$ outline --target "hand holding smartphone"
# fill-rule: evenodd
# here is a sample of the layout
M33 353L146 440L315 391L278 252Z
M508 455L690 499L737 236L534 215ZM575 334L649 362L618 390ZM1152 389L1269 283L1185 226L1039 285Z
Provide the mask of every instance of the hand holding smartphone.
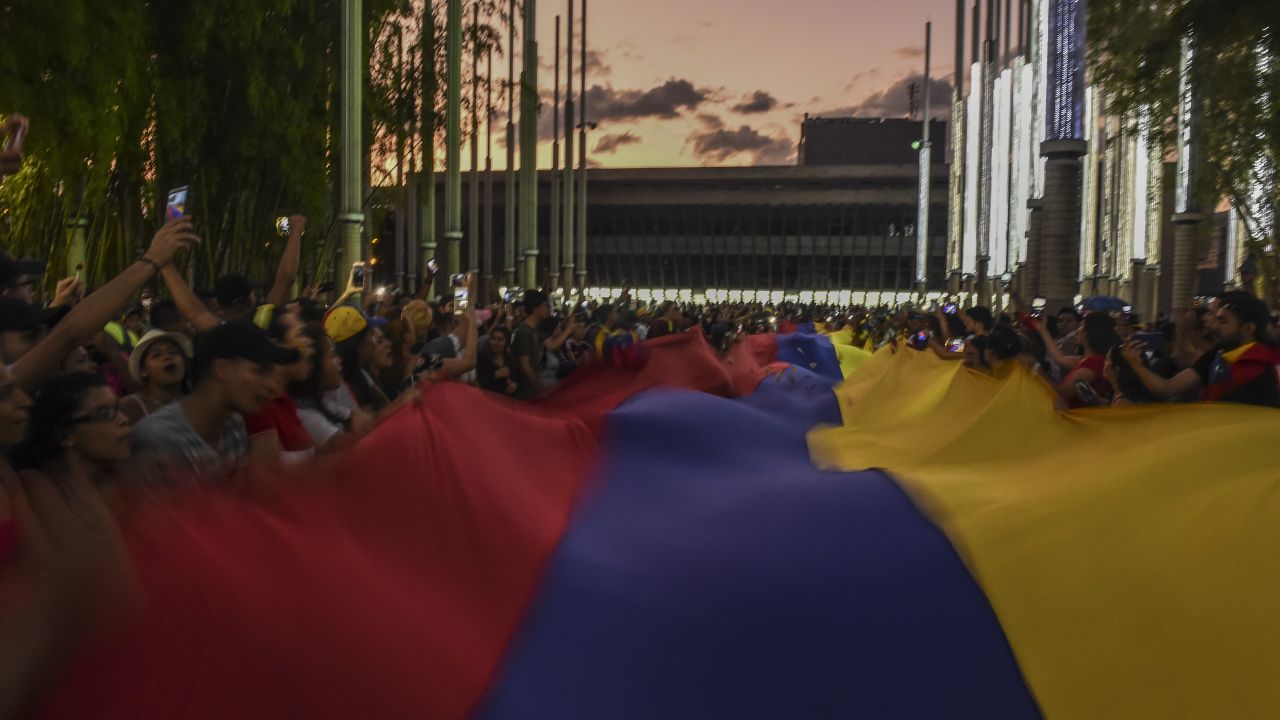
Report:
M353 263L350 273L348 285L348 292L363 292L366 282L366 267L363 261Z
M465 314L471 303L471 292L469 276L465 274L457 274L452 277L452 282L454 293L454 315L459 316Z

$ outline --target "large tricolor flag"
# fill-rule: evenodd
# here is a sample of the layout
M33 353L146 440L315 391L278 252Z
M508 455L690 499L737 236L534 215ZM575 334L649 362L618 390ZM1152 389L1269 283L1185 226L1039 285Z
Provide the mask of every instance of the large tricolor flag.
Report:
M136 507L123 522L144 598L131 616L85 649L52 690L39 715L52 718L555 718L1008 718L1267 717L1280 715L1280 567L1280 478L1273 449L1280 434L1280 413L1224 405L1054 414L1045 389L1026 374L990 379L917 353L865 353L834 337L811 334L752 338L721 360L697 333L659 339L640 372L595 367L544 403L527 407L455 384L430 386L420 407L405 410L343 457L280 477L251 477L242 492L194 494L169 504Z

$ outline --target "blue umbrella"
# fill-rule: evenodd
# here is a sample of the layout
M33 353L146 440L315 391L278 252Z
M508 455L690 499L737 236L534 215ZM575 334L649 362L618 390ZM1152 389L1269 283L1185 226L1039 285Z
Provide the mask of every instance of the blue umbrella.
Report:
M1080 309L1087 312L1128 312L1132 309L1129 302L1113 296L1103 296L1099 295L1084 299L1079 306Z

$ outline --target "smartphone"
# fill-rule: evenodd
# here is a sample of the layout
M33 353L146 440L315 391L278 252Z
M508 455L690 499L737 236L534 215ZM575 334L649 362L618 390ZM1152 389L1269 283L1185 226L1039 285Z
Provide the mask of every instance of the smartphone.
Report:
M1141 342L1148 349L1153 350L1158 349L1164 345L1166 341L1165 334L1158 332L1140 332L1132 334L1132 339Z
M963 353L966 348L965 339L960 338L949 339L946 344L946 348L949 352L956 353Z
M954 315L957 313L958 307L955 303L950 303L943 306L942 311L945 314L950 315Z
M279 237L288 237L291 232L291 225L288 217L283 216L276 219L276 232Z
M430 275L435 276L439 271L439 264L435 257L429 259L427 263L427 269Z
M925 331L921 331L911 336L908 342L911 348L918 350L923 350L928 347L929 339L929 333Z
M366 281L366 267L364 261L353 263L351 273L349 287L364 289Z
M452 277L452 283L454 291L454 315L463 315L470 305L470 291L467 286L465 274L457 274Z
M1084 380L1076 380L1074 385L1080 398L1086 405L1093 406L1102 404L1102 401L1090 384Z
M187 206L189 190L189 186L184 185L173 189L169 192L165 216L166 222L183 217L187 215Z

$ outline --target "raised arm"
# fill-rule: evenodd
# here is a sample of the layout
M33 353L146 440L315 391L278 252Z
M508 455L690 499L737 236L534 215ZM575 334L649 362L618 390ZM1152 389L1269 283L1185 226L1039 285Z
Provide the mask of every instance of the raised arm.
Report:
M547 339L544 343L544 348L553 352L560 349L568 339L580 325L572 318L560 328L556 335Z
M1123 345L1122 352L1124 359L1134 371L1143 385L1159 399L1167 401L1173 398L1188 394L1198 389L1202 384L1202 379L1194 369L1186 369L1170 378L1164 378L1150 370L1144 361L1142 354L1144 348L1141 343L1132 340Z
M470 306L464 313L464 333L461 339L463 347L461 356L444 360L442 366L448 377L455 378L465 374L475 368L478 339L477 334L477 322L475 316L474 306Z
M290 231L284 252L277 270L273 285L268 294L266 300L267 304L279 306L287 302L290 290L296 279L299 267L301 239L306 229L306 217L301 215L289 216Z
M1064 369L1068 369L1072 368L1079 363L1082 358L1079 356L1068 356L1062 353L1057 343L1050 334L1046 323L1041 319L1037 319L1036 324L1037 330L1041 337L1046 349L1046 354L1060 367Z
M122 309L145 284L154 277L158 270L168 265L179 250L200 242L200 238L195 235L190 218L183 217L167 222L154 237L150 247L140 260L134 263L100 289L75 306L65 318L55 326L49 335L16 363L12 370L20 385L26 389L35 389L57 370L62 359L76 346L87 342Z
M204 304L187 285L176 268L169 264L162 269L161 274L178 309L191 324L195 332L202 332L218 325L220 321Z

